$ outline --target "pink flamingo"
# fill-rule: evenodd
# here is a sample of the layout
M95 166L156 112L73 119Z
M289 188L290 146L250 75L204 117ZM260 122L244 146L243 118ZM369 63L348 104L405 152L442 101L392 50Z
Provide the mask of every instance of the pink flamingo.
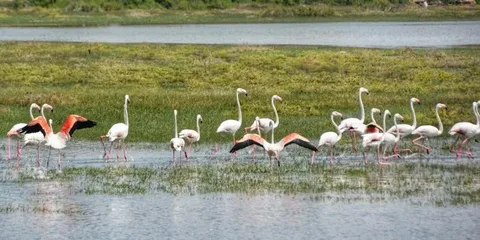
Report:
M394 155L386 156L386 151L389 146L397 144L400 139L400 134L399 130L395 130L395 135L391 133L387 132L384 135L384 139L383 143L384 147L383 156L383 160L385 160L391 158L396 157L400 158L400 155L397 153L392 154ZM403 121L403 116L399 115L401 114L396 113L394 116L394 126L398 126L397 121L397 119ZM386 127L384 124L384 129L386 129ZM399 129L398 127L395 129Z
M439 115L439 109L442 108L448 109L446 105L441 103L437 103L435 109L435 114L440 127L436 128L436 127L430 125L426 125L420 126L414 130L411 134L414 135L419 135L421 136L417 138L412 141L413 144L418 146L419 148L426 149L428 155L432 151L431 147L427 146L423 144L417 143L417 141L431 138L440 136L443 132L443 125Z
M365 94L369 95L369 93L367 89L362 87L359 90L358 97L360 105L360 115L361 113L360 119L356 118L348 118L341 121L339 125L339 129L343 131L347 131L348 130L352 139L352 145L354 152L357 152L356 140L355 135L357 133L361 135L362 133L363 135L362 128L363 130L362 125L364 124L365 118L365 114L364 105L362 99L362 93L367 93Z
M174 113L174 132L175 130L174 139L173 137L170 141L170 147L172 150L172 155L173 153L172 160L173 165L175 165L175 152L179 152L184 151L186 159L188 160L187 152L185 150L185 142L183 138L179 138L178 136L177 121L177 111L175 108ZM180 156L180 161L181 159L181 154Z
M474 158L469 146L469 140L479 134L480 134L480 117L478 111L478 102L473 102L472 105L474 114L476 118L476 124L468 122L461 122L454 124L448 132L451 136L457 135L456 141L450 146L451 152L456 142L459 140L460 136L464 137L463 141L459 145L458 149L456 152L456 160L458 160L462 153L462 149L463 145L468 144L467 155L468 157L473 159Z
M320 146L328 145L330 148L330 163L332 166L333 162L334 147L337 142L341 140L342 136L342 132L338 127L338 126L335 122L334 117L338 117L343 118L342 114L336 111L332 112L330 117L332 123L337 131L337 133L335 132L326 132L322 134L319 140L318 148L322 147ZM311 164L313 164L313 157L312 160Z
M377 157L378 165L388 165L388 163L382 162L380 159L380 148L385 138L385 136L384 129L376 124L373 124L373 123L366 127L369 128L375 127L379 129L379 132L369 133L362 135L363 141L362 140L362 145L364 149L364 160L365 164L368 162L367 157L368 153L366 152L372 147L376 147L377 149ZM384 127L386 124L386 117L391 115L390 111L388 110L384 110L383 123Z
M34 132L36 133L31 133L25 134L24 139L24 143L20 150L21 151L27 146L32 145L36 145L37 147L37 168L40 168L40 146L44 141L45 143L45 138L43 134L40 132ZM47 104L43 104L41 108L41 116L36 117L40 119L40 117L45 119L44 109L48 109L52 111L53 113L53 108L51 105ZM18 167L18 162L17 165Z
M119 142L123 147L124 156L124 160L127 161L127 156L125 140L128 135L129 128L129 124L127 106L130 101L129 95L125 95L124 104L124 123L117 123L113 125L112 126L109 130L106 135L100 136L100 139L102 143L103 149L104 147L104 156L103 156L107 161L110 157L114 142ZM108 137L110 144L110 149L108 153L107 153L105 144L104 143L104 139ZM117 150L117 161L119 157L118 152L118 148Z
M394 134L398 131L395 130L398 129L399 130L400 138L401 139L411 134L415 129L417 124L415 111L414 109L414 105L412 104L416 103L420 104L420 100L414 97L412 97L409 102L412 115L412 125L404 124L398 124L396 128L396 126L392 126L391 128L386 131L389 133ZM400 151L404 151L413 152L409 149L398 149L398 142L394 144L393 148L393 152L397 155Z
M191 148L192 143L198 142L200 139L200 123L204 122L203 121L202 117L199 113L196 118L197 129L196 131L191 129L184 129L179 132L179 137L183 139L188 146L188 156L190 156Z
M12 137L15 141L16 139L17 159L17 165L21 154L20 140L25 136L22 134L18 134L17 131L27 125L26 123L16 123L7 133L7 160L11 160L11 153L10 148L11 150L10 144L10 140ZM29 110L31 120L35 119L32 112L34 108L40 111L40 107L35 103L31 103Z

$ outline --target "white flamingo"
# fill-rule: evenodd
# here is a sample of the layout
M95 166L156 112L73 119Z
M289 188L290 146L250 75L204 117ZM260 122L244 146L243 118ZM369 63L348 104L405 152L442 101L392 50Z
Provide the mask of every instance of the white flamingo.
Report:
M369 93L367 89L362 87L359 90L358 96L360 107L360 119L356 118L348 118L341 121L339 125L339 129L343 131L349 131L352 139L352 146L354 151L356 152L357 150L355 134L357 133L362 134L363 125L365 120L365 112L364 105L362 99L362 93L366 93L368 95Z
M414 97L412 97L409 102L412 115L412 125L406 124L398 124L398 126L397 127L393 126L389 129L386 131L389 133L395 134L398 128L399 132L401 139L409 135L414 131L417 126L416 116L414 108L414 103L416 103L420 104L420 100ZM393 152L397 155L400 151L404 151L413 152L409 149L398 149L398 142L394 144L393 148Z
M271 105L273 109L275 116L276 120L273 126L274 127L270 127L270 122L273 122L273 120L269 118L259 118L259 120L254 120L254 121L250 127L245 127L245 129L246 134L248 130L253 131L258 128L261 132L265 134L267 133L273 128L277 128L279 124L279 118L277 110L274 103L274 100L278 100L279 102L283 101L281 97L277 95L273 95L271 98Z
M19 159L21 154L20 140L25 136L22 134L18 134L17 131L27 125L26 123L16 123L7 133L7 160L11 160L11 154L10 139L12 139L16 140L17 158L17 163ZM40 111L40 107L36 103L32 103L30 106L29 111L31 120L35 119L32 112L34 108Z
M314 153L318 150L315 146L311 144L309 140L302 136L296 133L291 133L283 138L279 142L275 143L274 140L274 136L273 121L269 123L272 125L271 136L271 143L270 143L256 134L248 134L244 135L242 139L238 140L234 145L230 151L230 153L234 153L237 151L253 144L260 146L265 149L269 157L271 165L271 157L273 156L280 166L279 156L279 152L283 150L287 146L291 144L296 144L302 147L309 149L313 151L312 157L314 157Z
M384 135L383 148L384 146L383 155L383 159L385 160L390 158L397 157L399 158L401 156L397 153L395 153L389 156L386 156L386 151L389 146L397 144L400 139L400 134L399 130L395 130L395 135L391 133L387 132ZM397 121L398 120L399 120L403 121L404 117L397 113L394 116L394 126L398 126ZM384 127L385 130L386 128L386 126L382 126ZM399 129L398 127L395 129Z
M128 135L129 128L129 124L127 106L130 101L129 95L125 95L124 102L124 123L117 123L113 125L112 126L109 130L106 135L100 136L100 139L102 143L102 145L104 149L104 156L103 156L107 161L110 157L114 142L116 142L120 143L123 147L124 156L124 160L127 161L127 156L125 140ZM104 141L105 138L108 138L110 143L110 149L108 153L107 154L106 147ZM119 157L118 152L118 148L117 150L117 161Z
M368 162L367 157L367 151L372 147L376 147L377 149L377 160L379 165L388 165L388 163L382 162L380 159L380 147L384 140L384 136L385 136L383 128L382 128L376 124L371 124L378 128L379 128L380 132L370 133L365 134L361 137L363 138L362 145L364 149L364 160L365 164ZM391 115L390 111L388 110L384 110L383 123L384 127L386 124L386 117ZM367 128L369 127L368 125Z
M342 136L342 132L338 127L338 126L335 122L335 121L334 117L338 117L342 118L343 116L342 114L336 111L332 112L330 117L332 123L337 131L338 132L326 132L322 134L319 140L318 148L322 147L320 146L328 145L330 148L330 164L333 164L333 161L334 147L337 142L341 140ZM313 164L313 157L312 160L311 164Z
M58 163L58 169L61 170L61 149L65 148L67 143L71 138L75 130L86 128L90 128L96 126L96 122L87 119L81 116L72 114L68 115L62 126L60 131L56 133L53 133L52 129L44 117L38 117L33 120L20 130L17 130L18 133L26 133L41 132L45 137L46 141L46 145L59 150Z
M40 132L34 132L36 133L31 133L25 134L24 139L24 143L20 151L27 146L31 146L32 145L37 146L37 167L40 168L40 146L44 141L45 143L45 138L43 134ZM51 105L47 104L43 104L41 108L41 117L45 118L44 110L47 109L51 110L53 113L53 108Z
M238 109L238 113L239 117L238 120L235 120L231 119L223 121L217 129L216 133L227 133L232 134L233 140L233 144L235 144L235 134L241 126L242 122L242 115L240 102L239 98L239 94L245 94L245 96L248 96L246 90L241 88L237 88L236 93L236 100ZM217 145L215 152L219 151L218 150L218 147Z
M175 108L174 113L174 129L175 133L174 138L173 137L170 141L170 147L172 150L172 162L175 166L175 152L179 152L184 151L186 159L188 160L188 158L187 154L185 150L185 143L184 139L178 137L177 118L177 111ZM180 156L180 161L181 159L181 154Z
M179 132L179 137L183 139L188 146L188 156L190 156L191 146L194 143L199 141L200 139L200 123L204 122L203 121L202 117L199 113L196 118L196 123L197 129L196 131L191 129L184 129Z
M443 132L443 125L439 115L439 109L442 108L448 109L446 105L441 103L437 103L435 109L435 113L439 126L438 128L435 127L430 125L426 125L420 126L414 130L411 134L414 135L419 135L421 136L417 138L412 141L413 144L423 149L426 149L428 155L432 151L431 147L427 146L423 144L417 143L417 141L427 139L440 136Z
M459 140L460 136L465 137L459 145L458 149L456 152L456 160L458 160L462 153L462 148L466 143L468 147L467 152L467 156L473 159L473 155L470 150L469 143L470 139L474 137L480 133L480 116L478 112L478 102L473 102L472 105L474 114L476 118L476 124L468 122L461 122L454 124L448 132L451 136L457 135L456 141L451 145L450 150L451 151L458 140Z

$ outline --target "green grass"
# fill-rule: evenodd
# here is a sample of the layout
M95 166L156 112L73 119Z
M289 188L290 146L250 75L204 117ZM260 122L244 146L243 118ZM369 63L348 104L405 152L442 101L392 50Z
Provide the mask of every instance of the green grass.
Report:
M243 126L250 125L256 116L275 118L269 103L272 95L279 94L285 102L277 105L280 117L280 127L276 130L277 138L291 132L297 132L311 139L318 138L321 132L334 130L328 115L334 110L342 112L347 117L359 117L359 109L357 101L358 88L363 86L370 90L370 95L363 98L367 111L373 107L401 113L408 124L412 121L408 104L409 98L416 97L423 102L416 107L418 124L437 124L432 107L439 102L447 104L448 110L440 113L446 128L458 121L474 121L471 105L472 101L480 100L480 63L480 47L470 47L451 49L398 49L388 50L318 47L272 46L225 46L75 43L18 43L2 42L0 46L0 132L5 133L16 123L29 121L28 108L31 102L52 104L56 111L45 114L54 120L54 129L59 129L67 114L76 113L99 123L96 127L75 132L74 139L98 140L114 123L123 122L123 104L124 94L129 94L131 99L129 106L130 126L128 141L149 142L168 142L173 136L173 109L179 109L179 129L195 127L195 114L202 114L204 122L201 126L202 143L231 142L231 136L217 134L216 129L223 120L238 118L235 100L235 88L242 87L248 91L248 97L241 96Z
M278 6L260 7L251 7L247 5L223 10L214 9L210 10L175 10L155 9L149 10L135 9L106 12L67 12L60 8L28 8L17 10L6 7L0 9L0 27L10 26L90 26L123 25L170 24L194 24L217 23L273 23L296 22L331 22L354 21L435 21L480 20L480 6L433 6L426 9L413 5L392 5L382 8L374 7L316 6L307 6L285 7Z

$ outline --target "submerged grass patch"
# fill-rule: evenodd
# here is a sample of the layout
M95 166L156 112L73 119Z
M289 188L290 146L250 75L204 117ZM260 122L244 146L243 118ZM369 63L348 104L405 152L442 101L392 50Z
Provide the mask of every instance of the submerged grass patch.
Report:
M223 192L233 192L249 194L276 193L292 195L304 193L317 195L321 198L327 197L333 193L337 195L339 199L356 199L367 200L380 197L384 199L409 199L413 201L427 202L437 204L476 204L480 202L480 168L476 165L467 164L457 165L449 165L425 163L401 163L387 167L379 167L374 164L353 166L349 165L340 165L332 167L325 165L318 165L310 166L301 162L290 164L285 164L280 167L261 164L223 164L181 165L174 167L108 167L97 169L89 167L81 168L66 168L62 173L58 174L52 171L47 174L49 181L71 181L86 194L136 194L153 193L159 191L173 194L186 195Z
M329 118L331 111L340 111L347 117L359 117L359 107L357 101L358 88L363 86L370 90L370 95L363 98L367 113L372 107L387 108L393 113L400 112L405 118L405 123L411 123L411 116L408 103L410 97L418 97L423 104L415 106L419 124L437 125L433 108L437 102L445 103L449 109L440 113L446 129L457 121L473 121L471 102L479 100L480 50L477 46L449 49L369 49L298 46L220 46L143 44L59 43L29 43L1 42L0 50L0 132L6 133L15 123L28 122L28 105L33 102L51 104L56 110L45 115L54 120L54 129L58 129L68 114L76 113L98 122L96 127L75 132L74 139L97 140L100 135L104 135L114 123L123 122L123 95L129 93L131 100L129 107L130 128L127 141L158 142L168 142L173 136L173 109L178 109L179 129L195 128L195 115L202 114L204 122L201 126L201 143L231 142L231 136L217 134L216 129L223 120L238 118L235 100L235 88L242 87L248 91L249 97L241 96L243 126L250 125L256 116L274 118L269 98L276 93L283 98L284 104L277 104L281 124L276 130L277 136L283 136L291 132L297 132L311 139L316 138L323 132L334 130Z

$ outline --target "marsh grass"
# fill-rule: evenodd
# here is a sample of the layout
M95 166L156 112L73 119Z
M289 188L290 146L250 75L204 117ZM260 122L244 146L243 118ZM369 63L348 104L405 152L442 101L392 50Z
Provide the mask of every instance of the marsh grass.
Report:
M173 136L173 109L179 109L179 129L195 128L195 114L202 114L204 121L201 127L201 143L230 142L232 136L216 134L216 129L222 120L238 118L235 100L235 88L242 87L248 91L248 97L240 96L243 115L243 126L251 125L255 116L275 118L269 102L272 95L279 94L285 102L277 105L280 117L280 126L276 131L277 140L291 132L296 132L311 139L317 139L322 132L334 130L328 115L334 110L342 112L347 117L359 117L359 109L357 101L358 88L362 86L370 90L370 95L363 97L367 112L373 107L401 113L408 124L412 121L408 103L409 98L416 97L422 101L421 105L415 106L419 124L437 124L434 114L434 105L439 102L445 103L449 109L440 113L446 129L458 121L474 121L470 103L479 99L480 59L480 49L475 46L451 49L398 49L388 50L322 47L272 46L229 46L73 43L24 43L2 42L0 48L0 132L6 133L15 123L28 122L28 107L31 102L52 104L54 113L46 112L47 118L54 119L54 129L59 129L67 115L73 113L81 115L98 123L97 127L74 132L74 139L97 140L100 135L104 135L114 123L123 122L123 95L129 93L131 100L129 107L130 127L128 141L149 142L168 142ZM238 131L237 138L244 134Z
M359 197L363 200L375 199L379 197L386 199L409 199L420 198L422 202L426 202L443 205L448 204L472 204L480 202L480 168L474 164L467 164L449 165L441 163L400 163L387 167L379 167L374 164L362 165L337 165L332 167L328 165L321 164L310 166L303 162L286 163L280 167L263 164L242 164L238 163L224 164L192 164L173 167L166 166L158 167L124 167L114 166L102 168L85 167L81 168L67 168L60 174L53 171L47 173L49 181L71 181L87 194L138 194L153 193L159 191L179 195L186 195L223 192L232 192L252 194L277 193L291 195L306 193L323 199L334 194L340 199L349 199ZM28 182L29 176L24 176L23 181Z

